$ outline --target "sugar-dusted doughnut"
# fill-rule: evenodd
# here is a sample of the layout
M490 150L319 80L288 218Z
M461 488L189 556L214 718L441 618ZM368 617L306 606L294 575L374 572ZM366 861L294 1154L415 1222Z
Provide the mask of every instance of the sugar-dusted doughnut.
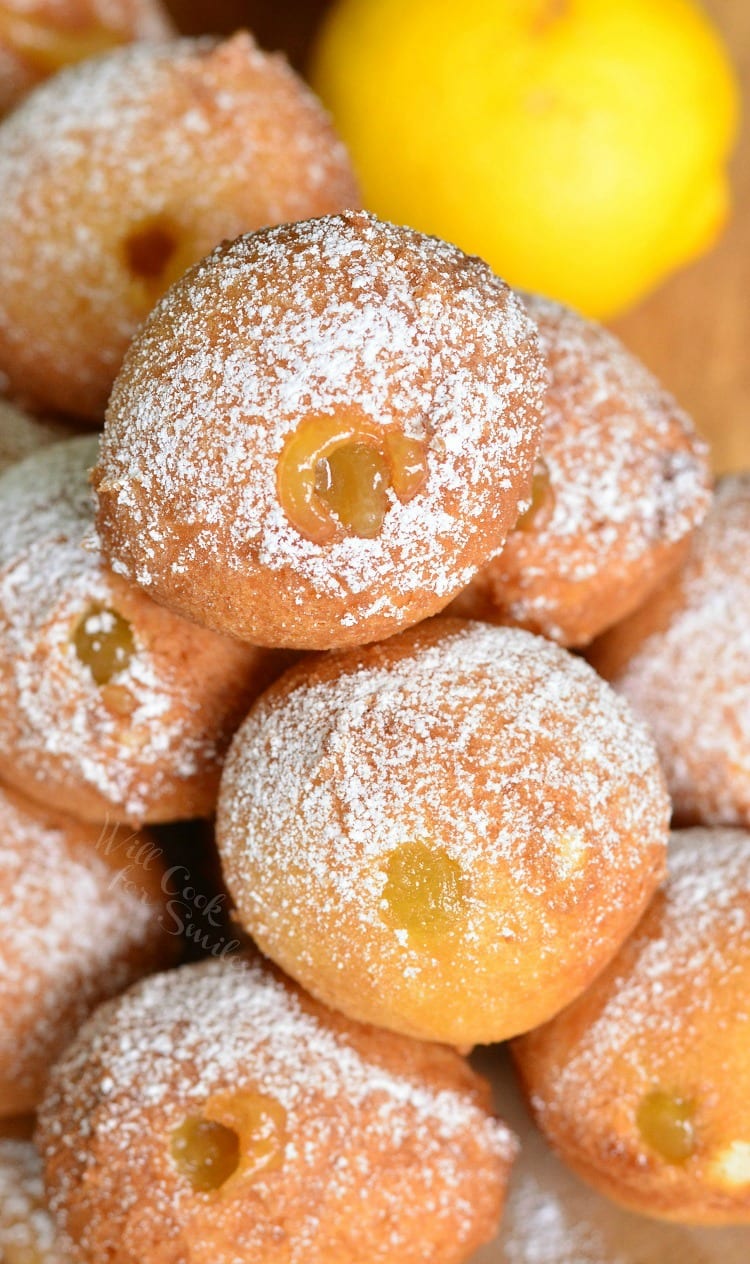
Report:
M166 611L106 569L92 540L93 502L86 472L96 456L96 438L84 437L46 448L0 475L0 758L4 779L40 802L49 802L87 820L169 821L212 814L224 752L249 703L281 668L284 658L209 632Z
M124 48L69 69L37 89L0 127L0 366L14 390L48 408L100 418L122 357L135 330L168 285L223 239L273 223L339 210L359 200L347 158L320 104L280 57L262 53L245 33L224 42L183 40Z
M519 302L485 265L436 240L356 212L260 232L219 249L172 289L136 337L112 394L96 478L102 543L115 569L139 582L157 598L201 622L261 644L327 649L381 638L439 611L499 545L515 519L538 447L543 370L535 333Z
M635 357L609 332L563 305L525 294L522 300L538 327L551 378L546 396L542 450L533 481L530 502L501 552L486 565L456 602L455 613L526 627L567 645L580 646L634 610L682 560L692 532L706 514L710 499L710 477L706 445L699 439L687 415Z
M535 1126L520 1096L511 1067L499 1050L493 1049L478 1059L479 1070L492 1079L497 1109L519 1138L520 1152L512 1170L499 1238L472 1260L472 1264L677 1264L747 1264L747 1233L743 1227L695 1227L655 1220L628 1212L584 1183L556 1155Z
M680 1221L710 1224L750 1224L750 834L738 830L696 829L673 835L668 881L619 955L583 996L550 1023L514 1043L523 1084L539 1124L563 1158L596 1188L639 1213Z
M255 960L234 958L187 967L146 981L97 1013L52 1073L38 1132L52 1205L82 1264L145 1264L189 1258L193 1264L239 1259L248 1264L459 1264L495 1232L515 1143L510 1132L492 1116L489 1088L456 1053L351 1023L319 1005Z
M648 723L654 735L674 803L676 819L681 824L750 825L750 513L750 473L727 477L720 482L712 511L692 542L686 563L635 614L606 633L589 651L590 660Z
M0 1138L0 1258L4 1264L73 1264L72 1258L60 1241L59 1235L46 1205L40 1157L34 1145L29 1141Z
M459 1046L500 1040L544 1021L579 994L610 959L635 924L663 875L669 808L653 745L640 723L584 662L527 631L437 619L380 645L314 659L291 670L261 698L234 739L222 781L216 831L227 881L244 926L264 951L320 999L359 1020Z
M148 972L170 963L177 953L177 941L165 916L166 896L162 890L163 869L159 846L146 835L135 835L127 831L82 824L51 809L43 809L0 786L0 1116L32 1111L38 1104L49 1068L96 1006Z
M66 66L131 41L162 39L173 33L173 27L159 0L0 0L0 116L4 114L38 83Z
M68 428L52 420L40 419L32 416L16 405L0 398L0 472L40 448L70 436L71 432Z

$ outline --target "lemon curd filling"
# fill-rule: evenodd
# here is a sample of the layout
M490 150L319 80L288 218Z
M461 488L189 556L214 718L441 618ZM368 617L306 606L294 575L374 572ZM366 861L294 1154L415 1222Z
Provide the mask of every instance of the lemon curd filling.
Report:
M258 1093L218 1095L207 1104L204 1114L188 1117L172 1134L170 1145L171 1157L180 1174L187 1178L196 1192L213 1192L222 1188L234 1177L251 1179L282 1166L287 1133L287 1117L284 1107L272 1097Z
M387 492L390 486L390 470L387 460L376 448L367 444L351 442L334 449L330 456L321 459L316 466L315 494L328 506L348 534L363 538L375 538L380 532L388 506Z
M660 1090L654 1090L645 1096L638 1107L637 1124L643 1141L669 1165L682 1165L692 1157L697 1147L695 1121L695 1104L692 1099Z
M379 426L364 418L330 417L307 417L286 443L278 464L277 489L280 503L288 519L301 534L316 544L325 544L340 536L373 539L379 535L393 495L405 505L421 490L428 476L425 444Z
M149 311L161 297L184 273L195 261L198 253L181 227L166 213L146 218L132 226L122 240L120 246L121 263L130 279L130 296L134 306Z
M77 624L72 635L72 642L78 659L90 672L96 684L101 687L109 684L115 676L126 670L135 652L135 642L130 624L118 613L102 606L95 605L90 607Z
M522 532L530 532L543 526L550 518L554 505L554 496L548 467L545 461L540 458L536 463L530 491L530 503L517 520L514 530Z
M182 1125L174 1131L171 1141L171 1154L178 1171L187 1178L196 1192L210 1192L221 1188L237 1170L240 1160L240 1139L235 1131L217 1122L198 1116L187 1118Z
M460 865L441 847L432 848L421 842L409 842L394 850L387 859L386 880L382 895L382 918L391 928L404 931L417 936L436 935L448 932L456 925L462 914L464 904L462 871Z

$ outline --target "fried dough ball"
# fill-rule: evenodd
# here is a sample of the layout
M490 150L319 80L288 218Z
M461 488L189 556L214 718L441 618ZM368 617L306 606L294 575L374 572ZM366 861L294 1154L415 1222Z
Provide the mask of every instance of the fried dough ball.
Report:
M264 952L323 1001L362 1021L459 1046L498 1041L543 1022L580 993L611 958L642 913L663 875L669 809L652 742L629 711L580 659L524 631L437 619L378 646L316 659L291 670L259 700L233 742L222 781L216 832L226 878L242 923Z
M639 611L604 635L590 650L590 660L648 723L654 735L674 803L676 822L686 824L750 825L750 537L750 474L727 477L718 486L712 512L694 539L686 563Z
M529 503L502 551L488 563L454 605L453 613L525 627L568 646L581 646L638 607L683 559L692 532L705 516L711 499L707 447L698 437L689 418L639 361L609 332L556 302L523 294L525 308L537 324L551 379L546 398L542 452L534 475Z
M510 290L483 264L436 240L356 212L257 233L217 250L171 291L135 340L112 393L96 479L102 544L115 569L185 615L255 643L317 649L364 643L392 633L441 610L502 541L516 514L538 447L543 370L534 329Z
M68 65L102 53L118 45L143 40L165 39L172 34L174 28L158 0L0 0L0 117L17 104L35 85Z
M246 1264L457 1264L495 1232L515 1143L507 1128L492 1116L489 1087L451 1050L425 1045L354 1024L320 1006L257 961L238 958L186 967L147 981L97 1013L53 1072L38 1127L51 1203L82 1264L177 1264L206 1264L241 1259Z
M492 1076L497 1107L520 1139L520 1153L512 1171L499 1239L472 1260L472 1264L682 1264L747 1264L747 1234L743 1228L695 1228L649 1219L628 1212L592 1190L558 1159L531 1121L521 1101L507 1061L494 1050L478 1061L481 1072Z
M71 435L71 430L57 423L33 417L15 405L0 399L0 472L40 448L59 441Z
M186 40L121 49L70 69L38 89L0 128L0 365L15 391L48 408L99 419L125 351L140 323L169 285L220 241L266 225L341 209L357 203L357 192L346 155L319 103L280 57L262 53L247 34L240 34L225 42Z
M750 1224L750 1025L747 1018L750 989L750 835L736 830L697 829L673 835L669 879L632 937L590 990L549 1024L516 1042L515 1051L523 1083L539 1125L565 1160L599 1191L642 1214L699 1224Z
M73 1264L72 1258L62 1244L52 1218L46 1206L40 1157L34 1145L30 1141L0 1139L0 1258L4 1264Z
M251 702L288 659L211 633L168 612L106 569L91 538L93 503L86 472L96 456L96 439L87 436L45 449L0 475L0 755L4 779L31 797L57 806L84 820L167 821L212 814L224 752Z
M163 873L158 846L147 836L82 824L57 812L34 804L0 786L0 1047L0 1117L34 1110L40 1099L49 1068L96 1006L148 972L168 964L176 955L178 939L169 933L164 913L166 898L161 889Z

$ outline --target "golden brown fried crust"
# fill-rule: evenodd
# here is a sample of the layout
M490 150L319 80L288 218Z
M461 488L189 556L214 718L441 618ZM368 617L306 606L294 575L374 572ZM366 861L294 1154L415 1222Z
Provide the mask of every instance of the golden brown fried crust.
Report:
M48 408L101 419L110 390L131 337L168 285L221 241L262 226L358 205L358 195L347 157L320 104L280 57L261 52L247 34L219 43L210 39L131 46L74 67L41 87L0 128L0 181L6 192L0 210L0 366L14 390Z
M685 563L638 611L600 637L587 652L592 665L621 693L652 729L673 800L676 823L750 826L750 693L747 666L750 653L750 582L747 559L750 536L750 477L739 474L720 481L711 513L693 538Z
M693 530L701 522L709 506L710 473L707 449L687 416L638 361L607 331L559 304L533 296L523 296L529 315L536 321L551 377L546 398L540 472L549 483L537 500L535 517L512 532L503 550L480 573L452 607L451 613L524 627L570 646L584 646L607 627L624 618L655 592L685 556Z
M162 601L196 620L255 643L313 649L333 648L382 638L440 610L502 541L513 520L538 447L543 370L533 327L510 291L480 262L443 243L358 212L258 232L221 248L189 274L157 308L131 347L111 398L95 482L99 533L112 564ZM382 525L374 538L354 538L336 521L331 539L316 542L295 525L282 503L280 460L299 428L317 419L359 423L420 446L427 466L425 480L410 500L391 495Z
M563 1159L597 1189L632 1210L654 1217L699 1224L750 1224L750 1063L748 1059L746 999L750 985L750 835L738 831L698 829L673 834L670 878L623 949L587 992L548 1024L514 1042L514 1052L523 1088L540 1127ZM680 1162L668 1161L640 1130L639 1117L645 1097L658 1091L691 1104L692 1152Z
M148 654L161 685L161 696L171 695L168 719L194 754L185 753L186 767L175 762L175 750L166 750L162 757L141 764L141 750L153 741L152 724L142 727L125 715L121 717L95 696L87 707L91 725L92 756L109 758L111 776L103 774L104 789L100 792L86 780L85 766L72 767L68 749L59 753L29 744L29 729L11 681L14 663L0 670L0 696L7 700L0 731L5 756L4 773L8 781L44 806L52 797L59 807L84 821L99 822L113 819L134 824L170 822L212 816L215 807L223 759L232 736L253 700L273 681L289 660L284 656L216 636L158 606L115 575L109 578L110 604L130 623L140 647ZM57 714L61 733L73 715L80 712L82 698L75 680L70 678L69 710ZM53 644L42 639L33 650L38 672L44 672L54 653ZM96 732L100 715L102 748L96 749ZM117 729L104 735L113 720Z
M43 808L0 786L0 815L4 840L0 852L0 897L8 929L0 944L0 1115L14 1116L37 1108L50 1066L98 1004L150 971L165 966L177 957L178 943L160 921L166 902L161 885L164 869L159 846L148 834L80 823L56 810Z
M221 767L231 736L254 699L290 661L286 655L252 647L210 632L169 612L106 568L95 548L84 549L82 540L91 527L92 507L85 471L97 448L90 437L50 447L0 478L0 520L3 537L0 570L0 751L6 780L39 802L52 801L80 819L93 821L166 822L213 814ZM132 638L130 659L107 681L98 682L76 646L77 630L101 610L124 621Z
M463 1046L500 1040L544 1021L586 988L633 928L663 876L669 809L653 746L644 730L586 666L558 647L521 631L442 619L371 647L311 659L289 672L260 699L234 740L223 774L216 832L227 880L243 924L263 950L323 1001L357 1018L412 1035ZM392 858L414 843L450 866L461 895L438 911L438 929L424 938L389 920L386 898Z
M108 47L143 40L167 39L174 34L174 27L159 0L81 0L3 0L0 16L0 117L16 106L30 90L62 66L74 60L106 51Z
M101 1010L53 1072L37 1135L44 1154L51 1203L83 1262L117 1264L209 1264L234 1252L251 1264L414 1264L428 1257L437 1264L459 1264L495 1233L515 1144L506 1127L491 1117L489 1088L456 1053L358 1025L328 1011L258 963L233 961L205 963L153 980ZM271 1099L284 1129L277 1165L253 1172L243 1167L214 1193L196 1193L171 1157L171 1139L186 1118L211 1112L216 1098L238 1102L250 1093ZM240 1137L243 1157L252 1147L253 1137ZM178 1045L180 1058L165 1058L162 1050ZM127 1042L136 1057L122 1057Z

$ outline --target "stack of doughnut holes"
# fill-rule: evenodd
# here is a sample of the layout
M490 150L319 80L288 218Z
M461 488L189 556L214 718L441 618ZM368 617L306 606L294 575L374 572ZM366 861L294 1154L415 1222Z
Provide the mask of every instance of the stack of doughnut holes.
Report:
M709 454L687 414L613 335L550 298L512 291L480 258L363 210L351 162L318 101L279 56L260 51L251 36L179 38L157 0L4 0L0 5L0 1177L0 1259L5 1264L642 1264L680 1254L687 1264L745 1259L750 1238L750 619L750 473L713 485Z

